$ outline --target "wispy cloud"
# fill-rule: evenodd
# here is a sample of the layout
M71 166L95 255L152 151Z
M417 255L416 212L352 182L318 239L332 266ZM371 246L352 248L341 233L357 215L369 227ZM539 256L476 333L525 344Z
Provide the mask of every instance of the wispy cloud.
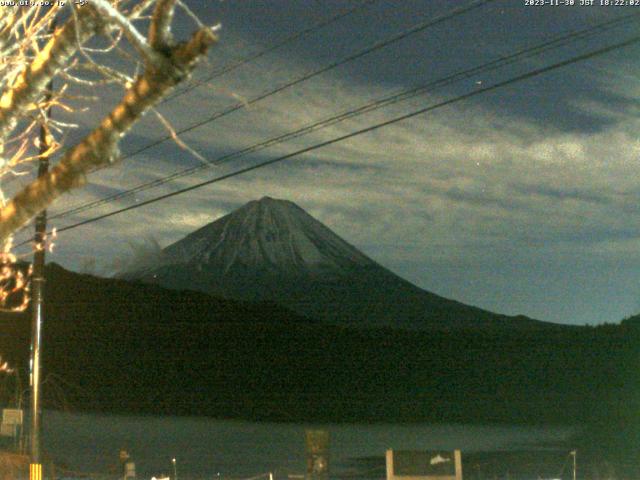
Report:
M612 266L621 261L640 262L640 227L636 227L640 190L636 164L640 151L638 105L631 92L640 92L640 83L632 70L622 71L613 83L604 79L609 71L588 70L605 97L629 98L629 102L603 100L598 96L565 100L577 110L608 117L608 125L598 129L558 129L555 122L500 107L500 101L467 101L327 147L279 164L76 230L61 241L58 257L73 266L76 256L100 251L100 264L105 268L126 250L127 243L150 235L164 246L250 200L266 195L294 200L351 242L391 268L442 294L513 314L527 302L509 303L507 298L488 293L495 286L538 281L525 271L513 271L514 258L527 264L551 258L550 271L560 271L592 255ZM357 80L337 70L185 134L182 139L211 159L396 91L382 82ZM270 57L268 66L250 65L213 87L205 86L162 107L177 129L236 102L235 94L250 98L308 70L309 64L284 55ZM198 163L173 144L133 157L116 169L91 175L91 185L73 201L94 199ZM282 155L447 98L443 91L342 123L247 157L248 163ZM429 271L443 272L443 265L473 266L486 277L486 286L462 287L444 273L441 285ZM559 310L542 305L544 286L531 287L532 300L524 313L557 320L576 321L587 313L576 313L574 318L559 319ZM138 201L190 185L243 162L215 168L138 195ZM149 117L137 130L132 145L159 137L160 127ZM535 108L538 99L534 96L520 109ZM512 88L532 89L530 82ZM609 68L616 72L619 65L613 62ZM100 211L83 214L83 219Z

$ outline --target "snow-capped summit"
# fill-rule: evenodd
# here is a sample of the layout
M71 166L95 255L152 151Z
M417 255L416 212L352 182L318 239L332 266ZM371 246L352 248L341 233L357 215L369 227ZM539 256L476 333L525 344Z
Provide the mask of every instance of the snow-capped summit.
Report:
M264 197L257 201L251 201L235 211L196 231L165 249L163 255L164 265L187 264L198 270L213 269L218 275L227 276L253 271L274 274L293 275L316 274L337 274L346 269L375 263L295 204L289 201Z
M188 235L181 240L165 248L157 258L126 273L121 277L160 284L168 288L196 290L237 299L267 301L278 303L306 316L343 325L382 326L409 328L444 328L491 325L508 326L533 326L543 323L521 317L506 317L453 301L418 288L375 262L295 204L289 201L264 197L249 203Z

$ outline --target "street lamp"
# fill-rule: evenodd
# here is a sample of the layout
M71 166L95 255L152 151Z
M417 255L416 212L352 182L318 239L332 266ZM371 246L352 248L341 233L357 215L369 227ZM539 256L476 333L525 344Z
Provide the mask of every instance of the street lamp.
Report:
M172 458L172 462L174 474L174 476L173 480L178 480L177 474L176 457Z

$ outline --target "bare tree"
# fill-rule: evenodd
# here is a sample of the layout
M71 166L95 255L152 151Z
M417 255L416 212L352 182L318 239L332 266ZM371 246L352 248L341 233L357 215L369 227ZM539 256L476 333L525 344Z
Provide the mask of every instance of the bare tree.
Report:
M6 156L0 160L0 175L16 174L15 166L65 148L60 159L48 174L35 180L8 200L3 199L0 211L0 241L5 242L17 228L23 225L65 192L84 184L87 173L112 165L119 157L119 143L146 111L152 108L173 88L188 77L198 61L216 41L214 29L200 25L187 41L174 42L171 29L175 10L181 0L144 0L127 9L120 0L87 0L84 6L63 7L57 4L46 10L26 7L6 7L11 10L0 21L0 67L2 94L0 98L0 150ZM47 92L47 86L54 77L61 77L65 83L84 81L71 73L80 68L96 72L107 80L122 82L126 89L122 99L83 140L69 147L61 145L55 137L66 126L51 122L46 125L51 136L49 149L43 154L27 156L29 135L36 125L46 121L43 113L47 108L57 105L64 108L64 85L56 92ZM118 48L123 37L133 49L143 70L134 77L93 61L84 44L97 35L107 36L112 42L110 49ZM68 10L63 24L47 35L47 23L55 16L61 17ZM146 36L139 31L136 21L147 19L149 24ZM43 47L38 47L38 40L48 36ZM150 16L144 13L152 9Z
M194 14L179 0L84 0L80 2L52 0L49 7L5 6L0 12L0 182L25 173L25 164L59 152L59 159L50 171L27 184L9 199L0 187L0 265L6 265L16 260L11 253L12 234L65 192L83 185L89 172L108 167L119 159L119 144L136 122L178 84L188 78L198 62L216 41L215 29L202 25ZM123 90L122 97L88 135L74 145L64 145L63 139L72 124L50 119L45 111L53 107L69 110L78 98L66 93L69 85L85 85L90 87L109 82L121 83ZM183 8L197 25L194 33L185 41L175 41L171 31L176 8ZM22 274L0 267L0 304L26 283ZM132 74L94 59L97 54L106 52L118 53L137 67ZM107 39L107 46L100 49L87 46L101 39ZM43 126L47 135L40 139L35 133ZM58 79L55 92L49 87L54 78ZM53 31L50 27L55 18L57 26ZM140 26L146 27L146 35L141 32ZM98 89L92 87L92 96Z

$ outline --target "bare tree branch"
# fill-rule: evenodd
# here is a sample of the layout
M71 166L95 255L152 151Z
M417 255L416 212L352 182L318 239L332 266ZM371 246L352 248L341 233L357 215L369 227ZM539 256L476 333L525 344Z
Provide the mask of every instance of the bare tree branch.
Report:
M137 30L130 20L108 2L104 0L92 0L92 4L96 10L100 13L107 22L121 28L128 40L145 61L157 68L162 68L163 59L161 55L149 45L146 38Z
M84 140L66 152L56 166L47 174L37 179L20 192L0 210L0 241L4 241L17 229L46 207L66 191L84 184L86 175L90 172L112 164L118 157L118 142L147 110L156 104L177 84L187 78L197 62L218 39L209 27L197 31L188 42L183 43L169 49L166 55L165 68L159 70L147 67L144 73L136 78L134 83L121 101Z
M153 48L160 51L168 49L172 45L173 39L172 40L171 26L176 4L176 0L158 0L154 11L148 34L149 40Z
M134 6L128 16L130 20L134 20L139 18L144 15L147 10L151 7L156 0L144 0Z
M0 143L4 141L16 126L18 120L43 94L49 82L69 61L78 48L77 39L84 43L95 34L101 22L91 9L85 8L78 12L77 19L71 19L61 28L56 31L54 35L28 66L19 75L12 85L0 98Z

